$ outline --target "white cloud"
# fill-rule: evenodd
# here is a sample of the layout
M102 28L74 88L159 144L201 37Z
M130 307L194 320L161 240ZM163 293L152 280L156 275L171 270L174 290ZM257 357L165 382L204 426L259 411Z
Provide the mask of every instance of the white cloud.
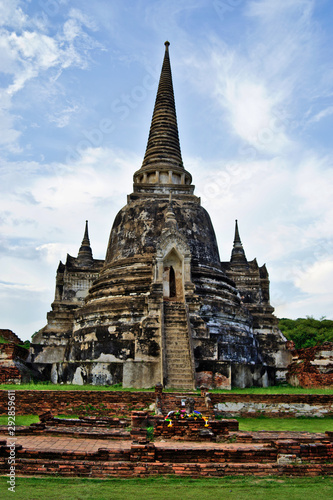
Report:
M328 107L318 113L312 117L311 118L309 121L310 122L318 122L324 118L333 114L333 106L328 106Z
M70 245L70 248L68 245L59 243L46 243L36 247L39 254L39 258L49 264L56 266L60 259L67 255L67 253L71 253L71 249L75 252L74 244Z
M277 89L270 84L269 77L264 73L262 68L252 64L252 60L242 54L228 48L220 42L215 40L212 46L206 48L201 60L194 61L190 58L186 62L187 66L191 68L192 79L204 93L210 93L215 105L218 103L222 109L221 117L228 123L229 127L239 139L254 147L258 152L275 155L285 153L291 145L291 140L287 137L285 129L288 123L279 110L283 107L287 92L286 88ZM206 74L210 74L210 79L206 78Z
M94 19L85 14L80 10L75 8L71 8L69 13L69 17L73 20L75 20L77 23L86 27L93 31L97 31L98 27Z
M73 103L75 104L70 104L64 108L55 112L53 115L49 115L49 121L56 124L57 127L62 128L68 125L70 122L72 115L77 113L80 109L80 105Z
M320 294L318 295L314 294L308 295L304 298L296 300L290 299L290 298L281 305L276 307L275 314L280 318L284 317L287 318L303 318L307 316L313 316L318 319L323 316L329 319L333 319L332 311L333 293L324 295Z
M271 0L253 0L248 2L247 3L247 15L251 16L255 16L261 19L262 22L277 22L282 17L284 21L286 17L292 22L294 22L294 18L304 20L308 19L313 10L314 4L313 0L292 0L276 2L271 2Z
M86 150L80 159L70 165L61 164L39 165L35 162L7 163L4 168L6 174L2 176L3 181L1 185L3 207L6 207L6 213L2 220L2 234L12 238L31 238L31 224L14 224L15 220L20 221L24 213L24 220L36 221L37 226L33 232L36 251L42 252L41 259L49 260L61 244L72 245L67 251L77 251L83 232L84 222L87 218L95 219L95 223L104 235L109 232L112 221L107 212L103 211L103 206L110 208L112 216L126 201L126 193L131 191L132 175L139 162L139 157L106 148L91 148ZM69 238L74 227L78 229L76 238ZM101 242L103 255L106 247L106 241ZM9 185L15 185L14 190L8 191ZM59 253L58 259L65 257Z
M9 25L15 28L22 28L22 26L26 25L28 21L28 17L22 10L20 6L22 0L1 0L0 5L0 26L4 26Z
M215 106L219 103L222 111L221 117L238 138L252 146L260 153L271 155L289 154L292 148L297 147L293 133L297 122L291 123L301 98L310 99L310 93L314 95L323 83L313 71L320 54L320 37L316 30L313 20L313 0L292 0L284 2L273 2L269 0L248 1L238 14L245 14L248 25L239 44L228 45L216 36L211 36L209 42L199 48L200 60L196 49L196 57L187 57L185 63L190 75L189 79L197 85L203 93L210 94ZM326 89L331 88L331 81L326 81Z
M308 214L309 219L316 219L316 226L310 225L310 233L306 236L310 237L311 234L317 238L324 237L330 230L333 225L333 207L331 202L333 189L333 168L332 159L328 157L319 157L308 152L301 167L295 180L295 193L301 201L300 208L304 215Z
M13 292L19 290L17 291L30 292L41 292L45 291L45 288L40 289L30 284L14 283L0 282L0 293Z
M32 96L49 103L44 115L53 125L54 136L45 132L37 113L31 117L46 143L48 158L52 157L52 149L65 152L69 143L75 153L85 138L83 130L75 148L75 129L58 130L70 124L72 117L84 112L84 104L90 100L94 124L104 115L94 87L90 95L67 97L78 81L75 72L63 73L66 68L85 68L91 63L92 49L104 50L97 42L97 25L87 11L99 16L99 26L109 27L101 34L117 59L110 65L110 57L95 65L93 77L99 83L107 78L110 101L128 88L128 76L134 67L157 66L152 45L168 32L172 46L172 66L179 85L186 86L197 127L203 117L204 128L198 142L213 144L210 162L198 156L184 158L185 167L192 173L197 195L201 197L212 218L219 244L221 260L229 260L233 241L234 219L238 218L241 235L248 259L258 258L259 264L267 263L279 315L296 316L328 314L332 304L331 271L333 212L331 198L333 183L329 144L324 154L308 144L308 138L299 131L305 120L318 122L331 114L330 96L333 73L328 66L320 67L320 30L316 28L312 1L306 0L241 2L224 17L228 29L217 23L212 33L214 7L203 0L190 7L188 1L149 2L144 16L138 16L139 9L126 10L123 2L90 2L64 2L56 16L50 16L39 24L24 13L24 3L13 0L0 3L0 70L4 72L0 122L0 143L6 146L7 158L19 151L18 142L28 151L26 122L18 115ZM128 145L126 151L115 150L114 146L90 148L64 163L57 161L0 161L0 186L2 209L0 220L3 237L0 243L4 284L1 307L16 329L16 318L11 303L28 304L31 309L39 307L39 317L44 318L53 298L55 272L59 260L65 260L67 252L76 256L83 235L84 221L89 218L90 237L95 258L103 258L114 217L132 189L132 174L139 168L142 159L130 153L132 145L131 131L141 129L133 112L125 138L121 136L120 126L103 144L117 144L118 138ZM22 318L32 334L29 307L22 306ZM193 155L196 148L194 135L189 143ZM197 103L194 89L202 92ZM149 128L150 109L144 127ZM180 97L175 86L177 104ZM80 126L88 130L86 122ZM153 38L154 27L158 34Z
M316 262L308 269L299 276L295 282L296 286L300 288L304 292L311 294L319 294L323 295L332 294L333 270L333 259L332 258Z
M239 137L260 151L273 153L283 152L288 143L287 138L282 130L276 129L274 112L274 108L280 104L277 98L268 95L267 90L261 83L248 79L240 74L227 75L220 71L216 89L216 93L217 97L228 112L230 121L235 132Z
M8 145L12 152L18 151L17 142L21 133L15 128L15 117L12 113L13 98L19 92L33 79L43 88L44 95L46 87L49 93L63 70L75 66L83 69L87 68L90 57L90 51L97 48L102 49L101 45L84 30L86 29L97 30L96 24L78 9L71 9L67 20L54 36L47 35L40 26L35 24L23 13L18 1L11 4L7 2L0 3L0 15L2 8L3 20L3 25L0 31L0 71L8 76L8 85L0 89L1 125L2 130L0 144ZM54 116L53 120L60 127L67 125L75 108L67 107ZM50 69L56 71L56 76L49 73ZM47 78L47 85L43 84L43 78Z
M65 261L67 253L77 255L83 236L85 220L89 218L89 229L92 248L95 258L104 258L110 230L116 214L121 207L126 204L126 194L131 192L133 172L139 168L141 158L131 154L106 148L90 148L85 151L81 158L69 165L64 164L40 165L35 162L5 163L2 169L4 182L0 184L2 205L5 209L0 215L1 230L0 251L2 272L0 289L2 322L6 321L11 310L11 325L5 323L19 334L23 331L26 338L44 324L29 320L30 312L22 306L21 318L26 317L25 325L20 327L11 308L2 311L9 300L22 304L36 299L35 313L39 311L40 318L44 318L53 298L55 273L59 260ZM15 185L14 192L6 187L11 185Z
M21 134L21 132L15 129L15 117L6 110L0 108L0 145L6 146L8 151L15 153L21 151L17 144L17 142Z
M225 162L210 164L202 159L185 158L185 163L193 175L193 182L197 185L196 194L200 196L212 219L219 245L221 260L229 260L233 241L234 219L238 218L241 237L248 260L257 258L259 265L267 264L274 290L272 297L272 306L278 304L277 315L288 317L305 316L309 314L329 315L331 311L330 301L333 295L331 269L333 250L333 210L331 199L333 188L333 177L330 158L319 157L313 152L305 151L296 161L293 157L288 160L276 157L269 161L260 160L231 163ZM312 297L313 305L307 299L308 294Z

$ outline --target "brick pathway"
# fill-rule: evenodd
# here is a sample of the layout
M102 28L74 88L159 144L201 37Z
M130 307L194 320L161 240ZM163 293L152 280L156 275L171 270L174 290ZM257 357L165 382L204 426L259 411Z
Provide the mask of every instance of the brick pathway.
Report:
M76 438L72 438L52 436L16 436L16 444L21 445L26 449L45 451L77 451L96 452L100 448L106 448L112 450L121 450L130 449L130 441L118 441L114 440L110 441L99 439ZM8 435L1 433L0 436L0 440L4 439L8 439Z
M88 438L83 437L71 438L58 436L40 435L28 436L20 435L16 437L16 445L22 445L24 449L43 451L73 451L96 452L101 448L118 451L123 450L130 450L131 446L131 441L127 440L111 440ZM210 442L178 441L171 440L169 441L154 441L155 448L170 449L220 449L218 450L227 449L256 449L268 446L265 442L254 442L218 443ZM294 439L305 433L275 433L267 433L266 438L275 439ZM312 434L312 440L316 438L324 438L325 434ZM0 432L0 440L8 439L8 434ZM251 433L257 435L258 433Z
M75 438L44 436L18 436L15 444L20 445L25 449L41 451L72 451L97 452L99 448L118 451L123 450L130 450L131 446L130 441L92 439L82 438ZM155 441L154 444L156 448L181 450L180 449L244 449L257 449L262 448L266 444L240 443L221 443L199 442L169 441L161 442ZM0 440L4 439L8 439L8 435L1 433Z

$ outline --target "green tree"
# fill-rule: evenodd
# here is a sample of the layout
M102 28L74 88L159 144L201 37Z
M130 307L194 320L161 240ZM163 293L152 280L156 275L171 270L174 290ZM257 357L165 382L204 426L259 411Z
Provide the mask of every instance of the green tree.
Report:
M280 319L279 326L282 332L288 340L292 340L295 344L296 349L311 347L317 345L319 345L327 341L329 342L333 342L333 320L329 320L323 317L318 320L313 318L312 316L308 316L305 318L299 318L295 320L284 318Z

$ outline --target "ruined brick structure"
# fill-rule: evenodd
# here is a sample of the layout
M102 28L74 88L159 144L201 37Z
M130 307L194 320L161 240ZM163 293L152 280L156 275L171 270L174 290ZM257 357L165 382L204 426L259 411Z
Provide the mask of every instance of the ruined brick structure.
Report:
M292 385L306 387L333 387L333 342L326 342L321 345L303 349L292 349L293 358L291 363L288 368L287 377L287 381Z
M207 401L206 393L199 394L192 392L173 392L159 391L158 385L154 391L135 391L81 390L45 390L41 391L16 389L16 411L18 415L40 414L49 411L56 415L82 415L109 416L122 416L130 414L132 410L150 409L151 414L155 414L158 400L162 415L166 416L170 410L183 410L182 401L190 396L194 401L194 409L208 416L244 418L264 416L268 417L293 418L298 416L315 417L333 417L333 402L331 394L249 394L229 392L209 393L210 401ZM0 389L0 414L7 414L8 402L8 392Z
M169 42L165 43L165 53L146 151L141 168L134 173L133 193L128 196L127 205L117 214L112 228L104 262L92 259L87 229L77 260L68 256L66 265L60 264L57 275L56 293L47 326L34 336L30 360L45 376L56 382L107 384L121 383L126 387L150 387L159 382L168 387L189 389L204 382L209 387L268 385L284 379L290 356L269 302L269 281L266 266L258 267L256 261L247 262L237 228L231 262L221 263L214 230L209 216L194 193L191 174L184 168L180 147L169 56Z
M11 384L21 383L22 380L26 381L30 378L29 371L25 365L25 361L28 356L28 350L22 346L23 343L15 333L7 329L0 329L0 384L7 383L13 383Z

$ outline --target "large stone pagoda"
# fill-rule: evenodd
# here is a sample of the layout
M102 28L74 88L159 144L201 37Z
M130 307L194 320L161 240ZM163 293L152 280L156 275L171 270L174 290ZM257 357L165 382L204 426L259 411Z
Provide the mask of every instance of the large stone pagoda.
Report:
M106 384L122 383L126 387L150 387L160 382L167 387L190 389L203 383L210 387L269 385L285 379L285 373L290 357L269 301L269 281L266 266L259 267L256 260L247 261L236 222L235 240L230 262L221 262L213 227L209 216L194 193L191 174L184 168L180 147L169 56L169 43L165 42L164 58L146 151L141 168L134 173L133 193L128 196L127 204L116 216L110 235L105 261L93 260L87 226L77 259L68 255L66 264L60 263L57 273L55 299L48 317L48 324L33 337L30 360L43 376L55 382Z

